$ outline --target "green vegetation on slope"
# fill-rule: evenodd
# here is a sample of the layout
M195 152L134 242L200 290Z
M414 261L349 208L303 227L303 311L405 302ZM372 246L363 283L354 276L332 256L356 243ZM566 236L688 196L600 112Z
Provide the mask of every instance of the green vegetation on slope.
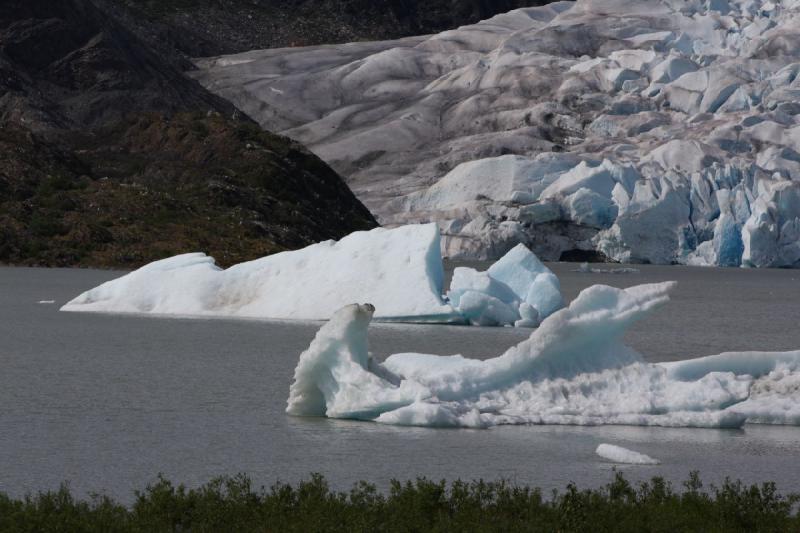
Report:
M582 531L590 532L619 531L703 531L800 531L800 520L795 509L800 497L778 495L773 484L748 486L729 481L705 491L696 474L692 474L681 491L676 491L660 477L634 487L619 473L612 482L600 490L580 490L572 485L545 498L539 490L501 482L434 482L424 479L402 484L393 480L388 495L381 494L373 485L361 482L348 493L334 492L320 475L294 487L283 483L257 491L246 476L219 479L192 491L163 479L136 494L136 502L129 508L99 495L88 501L77 501L65 486L56 492L16 499L0 494L0 531L101 532L335 531Z
M273 253L302 247L312 242L339 237L355 229L370 229L374 224L367 210L357 203L335 172L296 142L265 132L252 123L228 121L221 117L186 113L167 118L157 114L140 114L135 120L117 123L114 129L73 141L74 150L62 151L21 129L0 129L0 153L8 155L0 165L0 262L29 265L131 267L187 251L207 251L225 266Z
M6 0L0 14L0 263L47 266L135 267L176 253L209 251L223 266L376 227L374 218L332 169L296 142L263 130L231 105L184 76L178 61L167 52L152 49L115 18L98 8L93 0Z

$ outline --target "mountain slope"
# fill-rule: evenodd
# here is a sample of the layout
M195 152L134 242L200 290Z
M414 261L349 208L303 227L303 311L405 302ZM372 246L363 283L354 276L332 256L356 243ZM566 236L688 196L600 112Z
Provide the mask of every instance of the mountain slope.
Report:
M43 265L132 266L178 252L207 250L225 265L376 226L374 220L332 169L297 143L264 131L225 100L213 95L182 74L178 59L154 52L126 28L88 0L10 0L0 12L0 262Z
M520 7L546 4L548 0L103 0L106 6L118 12L121 6L127 7L128 18L138 26L140 35L152 40L167 44L166 48L176 49L188 57L203 57L241 52L256 49L392 39L413 35L429 34L471 23Z

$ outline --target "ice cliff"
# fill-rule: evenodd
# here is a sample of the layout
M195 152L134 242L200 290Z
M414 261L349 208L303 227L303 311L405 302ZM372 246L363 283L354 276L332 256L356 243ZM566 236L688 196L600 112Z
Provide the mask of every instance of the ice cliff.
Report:
M309 348L299 356L286 411L292 415L358 419L398 425L488 427L500 424L615 424L683 427L737 428L746 422L800 425L800 351L781 353L730 353L673 363L649 364L621 341L627 327L667 301L672 282L621 289L596 285L585 290L567 307L549 316L527 339L498 357L481 360L413 353L394 354L381 364L370 358L366 333L375 308L370 305L349 305L338 311L319 331Z
M536 327L539 322L563 306L559 280L526 246L519 245L485 272L458 267L447 298L443 293L444 272L440 251L440 235L435 223L352 233L339 241L324 241L299 250L275 254L223 270L216 265L213 258L201 253L185 254L154 262L120 278L105 283L80 295L62 307L62 311L133 313L317 320L330 318L336 310L352 301L368 301L378 309L377 319L388 321L448 323L471 323L477 325Z
M207 87L229 99L267 126L302 141L349 179L350 186L384 224L437 221L443 231L442 249L449 258L497 258L520 242L548 261L579 250L619 261L765 267L800 267L800 68L800 3L796 0L581 0L513 11L474 25L436 35L386 42L261 51L201 61L196 77Z

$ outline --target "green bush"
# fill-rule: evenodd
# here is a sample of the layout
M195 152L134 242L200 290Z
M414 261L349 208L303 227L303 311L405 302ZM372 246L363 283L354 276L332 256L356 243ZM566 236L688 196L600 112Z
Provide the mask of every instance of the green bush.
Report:
M779 495L772 483L749 486L726 480L721 487L712 486L706 492L696 474L692 474L680 492L660 477L634 487L618 472L612 482L600 489L580 490L573 484L545 499L540 490L499 482L435 482L423 478L404 483L393 481L387 494L381 493L374 485L360 481L347 493L333 491L320 474L294 486L280 483L268 488L254 489L248 477L242 475L217 479L199 488L192 490L162 478L137 494L132 507L123 506L106 497L94 496L85 502L75 499L66 485L58 490L16 500L0 493L0 531L95 532L344 531L574 531L582 532L637 531L800 531L797 509L800 497Z

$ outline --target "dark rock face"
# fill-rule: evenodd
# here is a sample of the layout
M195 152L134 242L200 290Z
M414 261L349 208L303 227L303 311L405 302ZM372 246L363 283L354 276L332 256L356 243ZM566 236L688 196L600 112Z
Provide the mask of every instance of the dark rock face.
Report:
M180 51L187 57L203 57L235 53L256 49L324 44L371 40L383 40L438 32L478 21L516 8L548 4L547 0L178 0L103 0L105 6L118 10L124 5L128 17L139 21L139 32Z
M52 265L134 266L172 254L201 250L211 253L224 265L374 227L375 221L333 170L298 144L262 130L229 103L213 95L182 74L179 56L153 51L123 25L87 0L5 0L0 15L0 263Z
M189 110L212 110L231 116L235 110L232 105L200 88L172 65L164 61L124 27L98 9L88 0L71 0L55 2L44 0L6 0L0 24L0 62L16 74L15 87L3 87L4 80L0 80L0 87L23 99L27 107L43 113L41 120L35 115L21 117L29 127L49 129L56 123L60 127L94 128L137 112L152 111L166 113Z

